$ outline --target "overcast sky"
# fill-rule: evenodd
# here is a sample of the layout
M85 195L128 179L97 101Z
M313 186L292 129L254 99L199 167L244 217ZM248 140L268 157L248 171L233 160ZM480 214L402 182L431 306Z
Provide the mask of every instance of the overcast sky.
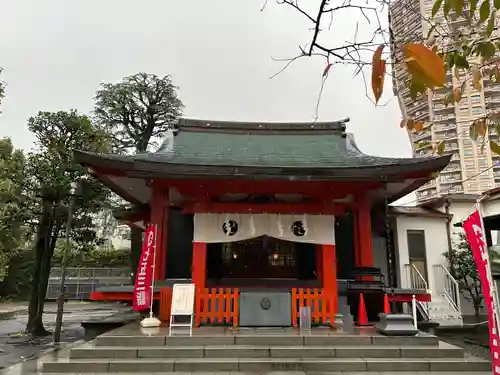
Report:
M266 121L310 121L314 116L324 62L320 59L302 59L274 80L268 77L281 68L282 63L273 61L271 57L290 57L297 54L299 44L305 44L310 38L310 23L294 10L270 0L266 10L261 12L262 0L91 0L81 1L55 0L0 0L2 15L0 25L0 65L4 68L3 79L8 85L0 119L0 136L11 137L16 147L30 149L33 140L26 128L26 120L40 110L56 111L74 108L89 114L93 107L93 97L101 82L114 82L129 74L145 72L161 75L170 74L175 84L179 86L179 96L185 104L185 116L204 119ZM376 107L366 98L363 80L352 76L352 67L334 66L324 89L319 115L322 122L350 116L349 131L353 132L361 149L368 153L387 156L411 156L407 135L398 126L400 117L397 101L392 95L389 81L382 102L389 102L386 106ZM332 27L336 40L352 39L356 15L352 14L335 21ZM312 6L319 1L307 0Z

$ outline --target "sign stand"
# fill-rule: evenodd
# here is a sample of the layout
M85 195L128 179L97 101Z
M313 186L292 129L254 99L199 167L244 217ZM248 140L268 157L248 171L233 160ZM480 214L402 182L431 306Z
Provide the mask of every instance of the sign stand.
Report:
M155 275L156 255L157 239L156 241L157 233L157 228L155 224L154 229L155 236L154 234L153 260L152 269L151 271L153 275L151 285L150 308L149 317L144 318L140 323L141 327L147 328L154 327L158 327L161 325L161 321L157 318L153 316L154 291L155 281Z
M169 332L169 336L173 335L172 334L172 329L175 327L189 327L189 333L192 337L192 331L194 319L194 308L195 288L195 284L174 284L173 287L171 308L170 319ZM189 323L175 323L175 316L189 316L190 320Z

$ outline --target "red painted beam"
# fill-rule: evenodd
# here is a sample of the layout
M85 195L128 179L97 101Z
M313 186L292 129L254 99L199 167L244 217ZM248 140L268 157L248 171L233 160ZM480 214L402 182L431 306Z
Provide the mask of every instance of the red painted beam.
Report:
M394 302L412 302L412 295L410 294L394 294L396 295L389 294L388 297L389 301ZM431 295L429 294L423 293L421 294L416 294L415 297L417 301L422 302L430 302L431 300Z
M89 299L93 301L132 301L133 292L90 292L89 295ZM154 292L154 299L157 300L161 297L159 292Z
M171 187L175 188L183 195L194 197L202 201L227 193L237 193L250 195L283 194L300 194L312 198L317 197L342 198L350 194L360 194L372 189L377 189L383 186L379 183L353 183L322 181L286 181L266 180L262 181L220 180L194 180L155 180L153 184L164 187Z
M283 203L261 204L240 203L218 202L213 202L211 203L196 203L186 204L183 209L183 213L231 213L254 214L272 213L289 214L321 214L330 215L343 213L347 207L346 204L316 203Z

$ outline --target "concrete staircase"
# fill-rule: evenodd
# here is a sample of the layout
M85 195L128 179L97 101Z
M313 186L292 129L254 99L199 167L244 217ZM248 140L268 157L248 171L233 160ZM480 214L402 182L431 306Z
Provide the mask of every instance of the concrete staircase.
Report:
M433 294L432 299L427 305L429 320L434 322L439 323L440 326L447 327L453 326L454 327L460 327L463 325L463 321L461 311L454 308L445 295L441 295Z
M491 373L491 364L486 360L465 357L462 349L438 341L436 337L424 334L414 337L386 337L378 335L372 330L349 333L331 333L327 329L303 337L291 331L286 334L279 334L265 331L261 333L238 331L233 334L218 335L170 336L163 330L150 336L144 335L127 336L110 333L97 337L94 341L71 349L68 357L42 362L43 373L144 373L232 371L262 373L272 371L296 371L346 372L382 372L387 371L429 373L444 371L475 375Z

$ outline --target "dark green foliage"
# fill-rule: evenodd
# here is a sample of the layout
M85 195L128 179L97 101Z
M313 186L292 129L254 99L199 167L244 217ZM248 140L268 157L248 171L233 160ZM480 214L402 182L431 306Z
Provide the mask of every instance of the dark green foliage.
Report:
M74 111L39 112L37 116L29 119L28 127L35 137L37 152L28 155L25 171L27 176L24 185L28 186L27 195L30 201L31 223L35 231L33 281L30 301L27 331L36 336L47 334L42 323L43 308L51 265L51 261L58 239L63 237L70 201L71 183L78 183L74 202L74 211L70 237L76 250L83 251L94 248L98 243L92 219L99 212L108 206L109 191L99 182L89 177L83 167L75 162L73 156L74 149L96 152L105 152L110 150L110 138L106 132L91 122L89 118Z
M116 151L144 152L152 144L151 138L163 137L167 129L171 128L176 124L178 117L182 115L183 104L177 97L177 88L172 82L169 76L159 77L153 74L139 73L125 78L121 82L114 84L107 83L102 85L96 96L95 116L98 123L108 129L110 134L113 134L113 144Z
M103 249L98 247L87 251L72 251L69 256L68 263L68 267L94 267L99 268L126 267L130 267L131 263L130 259L131 255L130 251L117 251L113 249ZM61 265L64 247L65 245L57 243L52 262L53 267L57 267Z
M29 297L31 289L31 284L33 275L34 261L34 254L32 248L28 248L15 251L15 255L11 257L7 275L0 284L0 298L17 299L25 300Z

